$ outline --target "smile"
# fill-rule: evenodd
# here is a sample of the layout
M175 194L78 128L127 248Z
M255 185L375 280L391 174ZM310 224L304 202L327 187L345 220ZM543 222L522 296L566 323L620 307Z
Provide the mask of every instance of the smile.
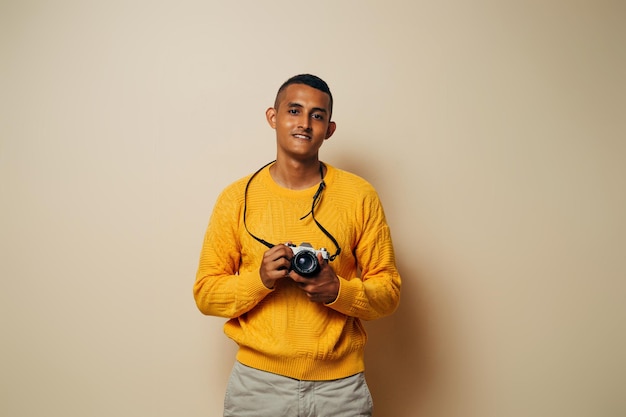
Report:
M310 136L302 134L294 134L293 136L296 138L308 140L312 139L311 138Z

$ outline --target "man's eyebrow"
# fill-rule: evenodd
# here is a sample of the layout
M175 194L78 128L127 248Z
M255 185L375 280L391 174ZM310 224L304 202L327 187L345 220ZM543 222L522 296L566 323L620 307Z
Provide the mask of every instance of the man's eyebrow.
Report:
M296 102L289 102L288 105L289 108L303 108L305 107L301 104ZM313 107L315 108L312 108L312 111L322 112L324 113L328 113L328 110L324 108L317 107Z

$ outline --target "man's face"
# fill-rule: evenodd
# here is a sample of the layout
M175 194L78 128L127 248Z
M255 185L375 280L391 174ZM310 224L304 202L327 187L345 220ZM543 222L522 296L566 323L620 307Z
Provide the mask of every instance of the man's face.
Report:
M330 121L330 97L324 92L303 84L291 84L282 91L278 98L277 107L268 109L266 115L270 126L276 130L278 156L301 160L317 159L319 149L325 140L333 134L335 129L335 123Z

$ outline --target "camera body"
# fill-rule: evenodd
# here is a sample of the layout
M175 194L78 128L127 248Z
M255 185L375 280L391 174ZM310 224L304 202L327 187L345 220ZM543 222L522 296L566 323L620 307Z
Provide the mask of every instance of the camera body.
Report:
M303 277L311 277L319 273L320 267L319 261L317 256L320 252L324 260L328 262L329 258L328 251L324 248L320 248L319 250L315 250L310 243L304 242L297 246L290 244L285 244L292 249L294 255L291 260L291 269Z

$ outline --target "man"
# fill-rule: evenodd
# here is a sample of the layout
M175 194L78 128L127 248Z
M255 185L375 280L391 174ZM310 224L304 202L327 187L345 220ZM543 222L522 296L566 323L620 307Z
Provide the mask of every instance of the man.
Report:
M306 416L371 416L372 400L363 375L366 336L361 320L372 320L391 314L398 306L401 280L396 267L390 233L380 201L374 188L362 178L319 161L319 149L334 133L337 125L331 120L333 99L327 84L316 76L304 74L290 78L279 89L274 106L266 111L267 121L276 132L277 153L275 161L227 187L218 198L205 235L194 290L195 302L202 313L228 318L224 332L239 345L237 359L227 386L224 416L253 417Z

